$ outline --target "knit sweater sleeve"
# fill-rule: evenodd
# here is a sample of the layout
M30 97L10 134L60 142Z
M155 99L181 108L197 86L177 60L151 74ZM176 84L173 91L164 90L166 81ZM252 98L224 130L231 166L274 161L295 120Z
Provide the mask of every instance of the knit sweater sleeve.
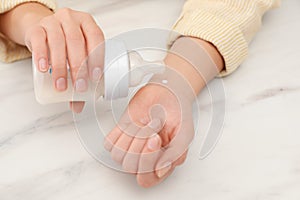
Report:
M179 34L174 34L171 38L171 43L180 36L190 36L200 38L213 44L218 50L223 57L225 64L225 69L220 74L220 76L224 76L233 72L246 58L248 51L248 45L261 26L262 16L269 10L280 5L280 0L188 0L184 6L181 15L172 29Z
M0 61L5 62L11 62L22 59L27 58L31 56L31 54L27 49L26 47L17 44L10 40L1 33L0 34ZM54 0L0 0L0 14L8 11L14 8L14 7L23 3L32 2L37 2L42 4L46 6L51 10L55 10L56 6L56 1Z

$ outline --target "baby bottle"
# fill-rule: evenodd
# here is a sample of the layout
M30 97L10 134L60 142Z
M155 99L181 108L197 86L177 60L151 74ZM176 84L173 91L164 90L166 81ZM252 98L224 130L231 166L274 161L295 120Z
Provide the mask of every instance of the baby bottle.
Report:
M111 100L126 97L128 96L128 92L130 87L138 86L142 81L146 75L160 73L164 72L164 65L163 61L146 61L135 51L127 51L126 47L124 42L116 40L106 40L105 43L104 70L102 77L96 82L89 80L88 83L88 88L86 92L77 93L73 88L71 77L69 73L67 78L68 84L66 91L60 92L54 88L52 83L51 66L48 72L44 73L38 71L33 61L33 77L36 100L41 104L47 104L72 101L88 101L92 98L98 98L102 97L106 100Z

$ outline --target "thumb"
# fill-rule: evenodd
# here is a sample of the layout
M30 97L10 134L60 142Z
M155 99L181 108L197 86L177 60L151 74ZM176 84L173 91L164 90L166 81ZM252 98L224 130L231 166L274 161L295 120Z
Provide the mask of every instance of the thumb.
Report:
M181 160L184 160L188 149L190 144L193 139L194 133L193 127L191 126L187 126L185 127L181 127L181 130L177 133L160 157L156 165L155 171L157 176L160 178L164 176L166 174L173 168L181 162Z
M138 184L144 187L150 187L155 185L162 181L163 181L163 179L159 179L156 174L155 171L156 162L158 159L161 153L161 140L159 135L155 135L148 139L148 140L143 150L142 155L140 158L139 166L138 172L136 177Z
M155 135L148 139L148 140L144 148L140 157L139 166L139 173L146 173L153 172L155 171L156 161L158 160L161 153L161 146L162 142L160 136L156 134Z

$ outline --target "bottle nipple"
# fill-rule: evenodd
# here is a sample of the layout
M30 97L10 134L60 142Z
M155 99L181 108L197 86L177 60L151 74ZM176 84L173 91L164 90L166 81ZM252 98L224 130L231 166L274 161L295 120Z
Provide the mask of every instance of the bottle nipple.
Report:
M133 50L127 51L125 44L122 42L114 40L109 40L106 42L105 67L105 74L104 78L105 84L105 89L104 100L112 100L120 98L127 97L128 93L130 87L135 87L139 85L147 75L162 73L164 70L164 65L163 61L152 61L144 60L142 56L138 52Z
M134 51L129 51L128 53L130 64L130 68L131 70L129 76L130 76L129 81L130 81L129 85L130 87L134 87L140 84L146 75L152 74L156 74L163 73L165 64L164 63L163 61L152 61L144 60L140 54L138 52Z

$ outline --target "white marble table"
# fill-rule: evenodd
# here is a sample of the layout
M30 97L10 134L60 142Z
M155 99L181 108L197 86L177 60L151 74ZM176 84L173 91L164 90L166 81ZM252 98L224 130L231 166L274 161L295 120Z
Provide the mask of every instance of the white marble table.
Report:
M224 123L223 135L212 154L203 160L199 160L199 145L202 134L198 134L185 164L177 169L173 175L161 185L147 190L137 186L134 177L114 171L96 162L84 149L78 139L74 126L72 115L66 104L42 106L35 101L32 82L31 61L26 60L10 64L0 63L0 200L42 200L145 199L202 199L209 200L224 199L251 200L255 199L268 200L300 200L300 136L299 131L300 109L300 11L300 2L296 0L284 1L280 9L269 12L263 20L263 27L251 45L249 58L234 74L224 79L226 94L226 119ZM73 8L91 12L98 20L108 37L133 29L147 27L170 28L179 13L184 0L158 0L146 1L135 0L93 1L69 0L59 2L60 6L69 6ZM199 105L205 105L209 96L205 92L198 97ZM209 114L203 109L199 120L205 122Z

